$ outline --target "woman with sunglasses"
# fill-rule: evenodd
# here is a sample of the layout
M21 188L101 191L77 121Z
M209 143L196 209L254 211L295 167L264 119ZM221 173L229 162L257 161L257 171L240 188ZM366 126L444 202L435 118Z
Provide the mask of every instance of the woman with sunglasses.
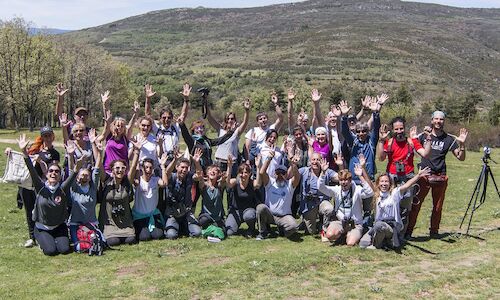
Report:
M227 159L229 155L236 159L240 157L239 152L239 143L240 137L248 124L250 105L250 99L246 98L243 102L243 106L245 110L243 121L239 126L236 119L236 114L233 112L227 112L225 116L224 121L222 124L216 121L212 115L209 106L207 109L207 118L212 127L217 131L220 137L224 136L229 131L234 131L231 137L223 143L218 146L215 154L216 162L221 168L221 172L226 172L228 165ZM236 169L235 167L231 172L231 177L236 177Z
M111 162L110 167L112 171L111 174L107 174L101 178L101 183L100 196L101 202L99 216L99 226L108 244L111 246L122 244L133 244L137 242L133 223L133 219L130 204L133 200L134 191L132 185L138 161L140 149L145 141L140 134L136 140L131 140L133 147L133 158L127 172L127 163L123 160L115 160Z
M70 204L69 193L69 189L72 183L76 179L76 174L81 166L82 160L78 161L74 170L67 179L61 184L61 168L55 163L51 163L47 166L46 181L43 181L33 165L27 149L29 142L26 138L25 133L17 140L19 146L25 157L25 162L31 176L36 195L34 204L32 220L35 222L34 231L34 236L45 255L53 256L60 253L65 254L70 252L68 234L68 229L66 224L66 220L68 216L68 205Z
M394 182L388 173L381 174L375 181L375 193L373 205L375 209L375 221L373 227L361 238L360 245L361 248L378 249L385 247L400 248L404 233L403 231L404 227L400 212L400 203L408 189L410 189L420 178L424 178L430 174L430 167L419 170L418 174L400 186L396 188Z
M110 111L106 109L105 116L105 127L102 133L98 138L98 142L99 142L105 139L106 143L104 158L104 167L105 171L108 175L112 173L111 163L114 161L121 160L128 166L128 144L133 132L133 124L134 124L137 112L140 107L137 101L134 104L132 116L127 126L125 118L117 117L112 121L112 115ZM103 103L107 102L108 95L110 94L106 93L103 96Z
M35 169L39 177L45 180L45 175L47 171L47 166L52 163L58 164L60 160L60 153L52 146L55 138L54 132L50 126L45 126L40 129L40 136L36 138L34 142L27 151L34 162ZM29 239L25 242L24 247L29 248L37 244L34 235L34 229L35 223L32 218L33 214L32 213L35 204L36 194L33 187L28 188L19 186L18 191L18 199L22 200L22 205L24 205L29 234ZM6 148L5 153L7 156L12 148Z

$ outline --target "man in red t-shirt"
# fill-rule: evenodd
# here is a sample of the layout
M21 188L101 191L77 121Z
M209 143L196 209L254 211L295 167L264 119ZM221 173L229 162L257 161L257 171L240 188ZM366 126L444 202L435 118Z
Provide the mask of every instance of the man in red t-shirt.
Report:
M414 156L414 152L425 158L429 155L431 148L430 137L427 137L423 147L417 136L417 129L415 126L410 129L410 138L405 135L405 119L402 117L395 117L391 122L393 137L387 138L390 132L387 125L380 127L379 142L377 145L377 152L379 160L383 161L388 158L387 171L397 185L402 184L414 176L414 166L413 162ZM408 222L408 216L411 206L413 195L413 188L409 190L400 204L401 214L404 226L401 234L405 234Z

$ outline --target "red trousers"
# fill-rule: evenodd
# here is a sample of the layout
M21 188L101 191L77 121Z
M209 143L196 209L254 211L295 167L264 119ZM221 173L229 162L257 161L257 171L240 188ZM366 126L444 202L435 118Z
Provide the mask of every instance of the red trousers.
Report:
M432 210L431 219L431 225L429 229L431 234L438 233L439 227L445 195L448 183L448 179L446 176L444 181L435 182L431 182L426 178L420 178L418 181L419 191L416 197L418 199L418 203L416 203L415 199L411 209L407 231L411 235L415 226L420 209L423 202L429 191L432 189L433 206Z

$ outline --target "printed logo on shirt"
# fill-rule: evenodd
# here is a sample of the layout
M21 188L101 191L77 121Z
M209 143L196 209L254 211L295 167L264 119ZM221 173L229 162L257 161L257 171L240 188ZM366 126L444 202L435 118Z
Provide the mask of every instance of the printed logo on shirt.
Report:
M54 201L56 204L60 204L62 200L61 196L56 196L54 199Z
M444 145L445 145L444 141L432 141L431 147L433 150L442 151L444 149Z

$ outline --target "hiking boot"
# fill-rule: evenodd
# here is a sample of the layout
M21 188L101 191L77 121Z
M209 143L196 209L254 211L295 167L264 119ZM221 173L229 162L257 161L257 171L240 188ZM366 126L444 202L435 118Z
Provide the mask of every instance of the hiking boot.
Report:
M261 232L263 233L259 233L256 237L256 240L259 241L266 239L268 235L267 232Z
M36 241L33 239L29 239L25 242L24 247L26 248L30 248L36 245Z

